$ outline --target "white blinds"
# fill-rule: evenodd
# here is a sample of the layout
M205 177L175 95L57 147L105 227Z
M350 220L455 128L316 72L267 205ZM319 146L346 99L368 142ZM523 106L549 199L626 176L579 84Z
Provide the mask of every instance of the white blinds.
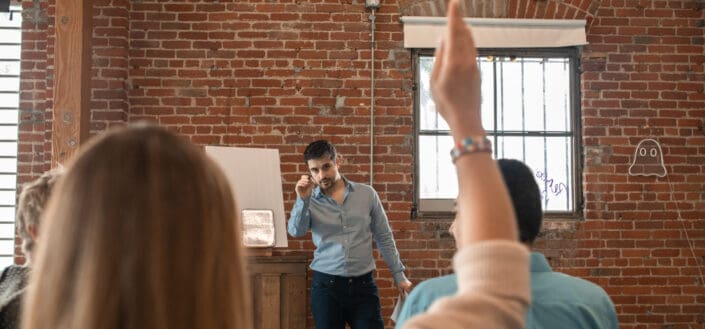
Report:
M473 34L477 48L545 48L587 45L585 29L586 20L525 19L466 18L465 18L466 23L472 27ZM402 16L401 20L404 25L404 48L435 48L445 31L446 17Z

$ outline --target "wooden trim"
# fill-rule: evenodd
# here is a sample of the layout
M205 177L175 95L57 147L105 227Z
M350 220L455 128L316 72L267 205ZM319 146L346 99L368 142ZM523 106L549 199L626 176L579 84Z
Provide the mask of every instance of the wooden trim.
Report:
M80 145L86 142L89 135L91 88L91 72L92 2L88 0L62 0L56 2L55 29L56 33L55 44L52 137L52 167L65 163L76 153Z

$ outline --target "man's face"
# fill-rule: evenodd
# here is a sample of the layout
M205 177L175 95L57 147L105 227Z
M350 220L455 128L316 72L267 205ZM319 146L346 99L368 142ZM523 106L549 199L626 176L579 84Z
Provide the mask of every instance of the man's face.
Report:
M324 190L328 189L334 186L337 181L341 178L338 169L338 161L331 159L326 154L326 156L316 159L307 160L307 164L313 180L318 185Z

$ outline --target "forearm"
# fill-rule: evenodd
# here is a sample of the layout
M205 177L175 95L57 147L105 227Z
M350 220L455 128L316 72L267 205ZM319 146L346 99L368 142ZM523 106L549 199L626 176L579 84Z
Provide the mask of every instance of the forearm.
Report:
M291 212L290 218L288 222L288 233L293 237L301 237L305 235L311 225L311 221L310 212L308 208L309 206L310 198L302 199L297 197L295 204Z
M458 225L459 233L457 238L460 247L470 245L479 241L497 239L517 241L515 214L503 180L495 162L489 153L479 152L462 156L457 159L456 165L459 187L459 193L457 203L459 220Z
M404 271L404 267L401 261L388 220L379 200L375 194L374 207L372 213L372 226L371 228L378 248L385 261L393 274L394 282L396 284L407 280Z
M387 236L382 237L375 241L377 241L378 248L393 275L394 283L397 284L406 280L407 278L404 272L405 269L401 261L400 256L393 239L393 238L390 232Z

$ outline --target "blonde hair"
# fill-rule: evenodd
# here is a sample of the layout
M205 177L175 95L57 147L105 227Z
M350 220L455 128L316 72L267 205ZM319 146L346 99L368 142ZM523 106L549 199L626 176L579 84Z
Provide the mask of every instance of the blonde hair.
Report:
M47 210L47 234L40 244L22 319L25 329L113 329L142 328L165 329L191 328L208 329L252 328L250 298L244 266L237 207L224 174L199 149L166 130L152 126L141 126L122 129L107 133L82 151L59 184Z
M30 231L30 225L37 231L40 225L40 219L57 180L64 171L61 169L54 169L44 173L40 177L33 181L25 184L19 197L16 216L17 233L22 238L22 251L29 263L34 252L34 248L36 243Z

